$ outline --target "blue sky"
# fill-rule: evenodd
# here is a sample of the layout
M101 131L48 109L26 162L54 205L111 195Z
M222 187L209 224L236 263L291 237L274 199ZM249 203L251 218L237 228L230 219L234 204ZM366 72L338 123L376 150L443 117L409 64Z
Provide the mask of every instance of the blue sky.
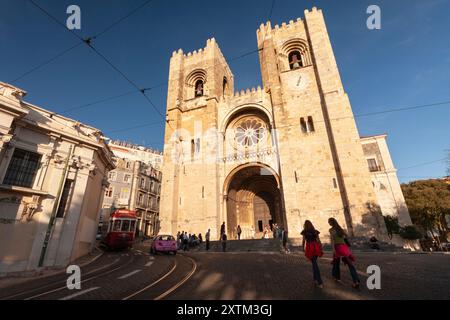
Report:
M398 1L332 0L317 1L275 0L271 17L272 25L302 17L304 9L316 6L323 10L343 82L356 115L393 108L413 106L450 100L450 0L402 0ZM240 0L214 1L210 0L172 1L156 0L94 41L94 45L131 79L141 87L159 86L147 93L163 115L166 105L168 66L172 51L182 47L185 53L204 47L207 38L215 37L225 57L229 59L256 49L256 29L269 18L272 0ZM108 136L160 149L163 145L164 122L140 94L136 93L68 113L67 109L131 91L133 87L85 46L79 46L49 64L19 80L15 84L28 92L27 101L99 128ZM390 150L402 182L429 177L445 176L446 163L442 161L407 169L409 167L443 158L450 147L450 103L439 106L410 111L356 118L360 135L387 133ZM11 82L25 72L67 48L78 43L77 39L25 0L2 0L0 15L0 81ZM146 0L34 0L62 22L67 19L66 8L72 4L80 5L82 14L82 27L78 34L85 37L98 33ZM261 85L259 62L255 53L229 63L235 77L235 90ZM369 31L366 26L366 8L371 4L380 5L382 15L382 30ZM120 132L111 131L134 126L142 127Z

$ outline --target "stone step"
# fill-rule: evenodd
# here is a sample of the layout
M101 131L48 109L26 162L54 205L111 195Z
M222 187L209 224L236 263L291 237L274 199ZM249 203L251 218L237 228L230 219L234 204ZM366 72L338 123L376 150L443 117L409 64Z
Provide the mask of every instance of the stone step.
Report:
M259 251L269 251L276 252L281 250L281 241L278 239L252 239L250 240L228 240L226 246L226 251L238 252ZM219 241L210 241L210 251L216 252L217 251L222 251L222 243ZM202 251L206 250L204 241L203 243L192 250Z
M227 240L226 251L233 252L256 252L260 251L271 252L278 252L283 251L281 239L257 239L235 240ZM370 251L368 252L379 251L372 248L368 240L364 238L351 238L350 241L352 250L357 251ZM406 251L405 249L386 242L379 241L378 244L381 251L395 252ZM288 246L291 251L297 251L301 250L302 238L291 238L288 242ZM222 245L220 241L210 241L210 251L214 252L218 252L222 251ZM198 251L206 251L205 245L204 241L202 244L189 250ZM332 248L330 244L324 242L323 247L323 251L332 251Z

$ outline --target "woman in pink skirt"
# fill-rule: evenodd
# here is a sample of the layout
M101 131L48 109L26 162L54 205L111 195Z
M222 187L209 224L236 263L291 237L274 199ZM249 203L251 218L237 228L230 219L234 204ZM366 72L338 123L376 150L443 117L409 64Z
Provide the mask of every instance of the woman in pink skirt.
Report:
M353 282L352 287L359 288L360 282L354 263L355 260L350 250L346 240L347 236L345 232L334 218L329 218L328 222L331 227L329 230L330 234L331 243L333 250L333 258L332 265L333 263L332 274L333 278L337 281L340 281L340 263L341 259L348 266Z
M302 230L301 235L303 236L303 240L302 247L304 248L305 256L312 262L313 276L315 283L319 288L323 288L323 283L321 278L320 271L318 266L317 259L323 255L322 246L319 237L320 232L315 229L310 220L306 220L304 224L303 232Z

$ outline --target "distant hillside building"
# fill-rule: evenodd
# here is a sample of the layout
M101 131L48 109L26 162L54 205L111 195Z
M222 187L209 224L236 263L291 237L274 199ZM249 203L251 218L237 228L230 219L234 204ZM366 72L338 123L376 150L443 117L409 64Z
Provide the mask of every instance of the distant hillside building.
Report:
M114 160L116 165L116 169L110 172L108 178L109 186L106 190L102 208L102 223L106 222L111 212L115 209L124 209L135 210L138 217L137 231L137 235L143 235L150 236L156 234L159 229L159 209L161 186L161 172L159 169L162 164L162 153L158 151L124 142L118 141L112 141L108 144L114 154Z
M33 105L22 100L26 93L22 90L9 84L0 82L0 274L14 272L35 270L39 267L65 266L75 259L88 253L94 245L103 196L106 188L108 171L114 168L111 151L103 140L103 135L99 130Z

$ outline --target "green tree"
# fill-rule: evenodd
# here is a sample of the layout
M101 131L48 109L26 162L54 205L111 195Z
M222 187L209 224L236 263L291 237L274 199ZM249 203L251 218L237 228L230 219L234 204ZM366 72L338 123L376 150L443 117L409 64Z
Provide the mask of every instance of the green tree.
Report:
M413 223L421 227L426 231L430 231L437 230L442 237L446 237L449 230L445 218L446 215L450 214L450 184L445 180L431 179L429 180L416 181L401 185L402 189Z

